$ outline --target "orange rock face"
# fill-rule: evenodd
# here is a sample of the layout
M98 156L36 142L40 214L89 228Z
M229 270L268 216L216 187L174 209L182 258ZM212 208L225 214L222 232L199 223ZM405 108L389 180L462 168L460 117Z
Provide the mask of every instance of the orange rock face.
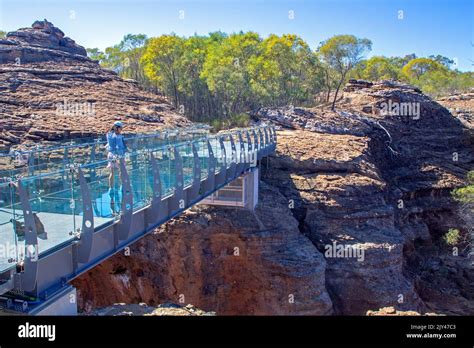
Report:
M286 200L274 189L264 184L260 192L261 200L255 212L230 208L217 208L201 206L190 211L134 244L128 257L123 254L112 257L72 283L79 289L80 307L85 311L119 302L131 303L144 302L150 305L166 302L185 304L190 303L206 311L214 311L219 315L268 315L301 314L326 315L332 313L332 304L325 287L325 260L312 243L299 232L297 222L291 214Z

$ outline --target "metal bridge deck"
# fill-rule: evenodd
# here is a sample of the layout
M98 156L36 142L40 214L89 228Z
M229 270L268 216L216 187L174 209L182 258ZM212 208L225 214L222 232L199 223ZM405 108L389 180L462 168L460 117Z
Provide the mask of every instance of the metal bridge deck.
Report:
M39 299L44 299L62 287L69 281L140 238L147 233L218 190L258 164L258 160L274 151L276 146L276 134L273 127L263 125L211 135L206 132L187 129L126 137L126 141L129 152L123 157L114 159L114 185L109 188L108 177L110 172L103 140L86 143L65 145L53 148L36 149L0 156L0 294L12 290Z

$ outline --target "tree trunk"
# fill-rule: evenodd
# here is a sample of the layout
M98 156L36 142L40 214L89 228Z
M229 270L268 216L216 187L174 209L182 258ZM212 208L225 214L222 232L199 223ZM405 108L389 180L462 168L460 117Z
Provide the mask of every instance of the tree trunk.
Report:
M326 79L327 94L326 98L326 102L329 102L330 98L331 86L330 84L329 73L327 69L325 69Z
M334 111L335 109L335 104L337 99L338 93L342 84L345 79L346 74L342 74L341 79L338 84L332 104L331 110Z

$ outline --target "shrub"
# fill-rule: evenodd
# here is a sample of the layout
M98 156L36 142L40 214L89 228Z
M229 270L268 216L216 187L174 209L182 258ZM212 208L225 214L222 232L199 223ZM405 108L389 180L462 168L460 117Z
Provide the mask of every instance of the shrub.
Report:
M457 229L451 228L443 237L444 241L450 246L455 246L459 243L461 238L460 235L460 231Z

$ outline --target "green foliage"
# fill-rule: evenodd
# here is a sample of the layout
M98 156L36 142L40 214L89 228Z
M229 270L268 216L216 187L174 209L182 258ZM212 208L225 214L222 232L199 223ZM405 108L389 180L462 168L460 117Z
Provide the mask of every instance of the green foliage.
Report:
M455 246L459 243L461 239L460 232L458 229L454 229L452 228L443 236L443 240L450 246Z
M231 123L236 127L246 127L250 125L250 118L248 114L244 113L239 113L241 114L236 114L231 117Z
M210 122L211 127L212 126L213 130L217 132L218 131L225 129L234 128L239 128L248 127L250 124L250 118L248 114L244 113L238 113L240 114L235 114L230 117L231 118L223 119L215 119Z
M450 60L441 56L435 56L436 60L428 58L417 58L410 61L402 68L402 76L404 80L418 87L425 93L433 97L437 97L450 94L459 93L467 91L474 86L474 75L471 71L463 73L456 70L451 70L444 64L449 64ZM440 60L443 64L439 62Z
M334 109L340 87L345 82L349 72L358 64L366 53L371 50L372 44L370 40L358 38L352 35L337 35L323 42L319 48L319 54L328 69L335 71L339 76L339 80L336 89L332 105L332 109Z
M454 199L462 203L469 203L474 204L474 171L470 171L467 177L468 185L462 188L460 188L453 190L452 195Z
M131 34L126 34L120 43L114 46L106 48L104 53L97 48L91 48L87 49L88 57L97 61L104 67L114 71L124 78L136 80L141 86L147 89L153 89L153 86L150 81L145 75L143 67L140 61L143 54L144 47L147 41L147 37L143 34L139 34L135 35Z
M232 114L241 111L246 107L255 107L257 98L252 92L250 68L252 60L260 53L261 38L255 33L250 32L246 33L233 34L218 43L212 44L210 47L200 76L205 80L210 92L214 94L219 103L221 109L219 113L227 117Z
M388 58L381 56L375 56L371 58L358 64L354 70L354 76L362 79L375 81L392 79L395 80L399 79L400 75L400 69Z
M455 61L440 55L429 58L418 58L413 53L404 57L390 57L376 56L360 62L353 70L350 74L352 78L371 80L374 81L386 79L401 80L409 83L421 89L424 93L436 98L442 96L465 92L474 87L474 72L461 72L457 70L453 70L449 68Z
M6 32L2 30L0 30L0 38L5 38L6 36Z
M184 39L174 35L162 35L162 36L150 39L141 58L141 63L143 64L145 73L148 78L163 90L165 94L171 96L176 107L179 107L179 94L178 92L180 81L183 77L183 72L181 68L181 61L184 49Z
M321 84L319 76L322 71L318 59L303 40L295 35L270 36L264 40L257 34L252 32L227 35L220 32L215 32L205 36L194 36L187 38L181 38L174 35L165 35L149 40L141 60L145 68L146 77L161 87L166 95L172 97L174 104L185 111L193 120L211 122L213 118L227 120L221 124L235 124L231 119L235 115L263 105L283 105L293 103L308 103L320 89Z
M417 58L416 54L412 54L414 53L406 55L403 57L390 57L386 58L389 59L390 63L397 67L399 69L401 69L410 61Z
M446 67L434 60L429 58L416 58L411 60L402 68L402 72L409 81L417 81L423 76L427 74L434 73L446 73L449 71Z
M454 60L438 54L439 55L430 55L429 58L443 65L448 68L449 68L454 64Z
M142 87L166 95L180 112L184 113L194 121L211 123L216 120L216 128L232 126L239 123L234 116L262 106L279 106L284 105L313 106L317 97L328 101L333 95L333 109L341 87L350 77L372 80L392 79L405 81L418 87L424 92L433 96L466 91L474 86L474 76L472 72L460 72L451 68L453 61L446 57L438 55L425 58L410 54L403 57L392 57L376 56L362 61L364 55L371 50L372 41L349 35L337 35L325 41L313 52L303 39L294 34L270 35L264 39L254 32L241 32L228 35L219 31L205 36L196 35L186 38L171 34L148 39L144 34L126 35L120 43L101 51L95 48L87 50L90 58L99 61L101 65L116 72L122 77L136 80Z
M355 66L362 58L366 52L371 50L372 42L367 39L361 39L351 35L338 35L327 40L322 43L319 49L321 55L325 62L339 71L344 71L349 70Z
M101 51L97 48L88 48L87 50L87 54L90 59L97 61L100 63L104 62L106 60L106 56L104 52Z
M253 91L259 95L266 105L275 105L300 104L312 99L313 95L322 88L322 67L315 54L311 50L305 41L295 35L287 34L280 37L275 35L271 35L262 42L263 52L250 68L261 73L253 75ZM258 93L264 89L267 93Z

